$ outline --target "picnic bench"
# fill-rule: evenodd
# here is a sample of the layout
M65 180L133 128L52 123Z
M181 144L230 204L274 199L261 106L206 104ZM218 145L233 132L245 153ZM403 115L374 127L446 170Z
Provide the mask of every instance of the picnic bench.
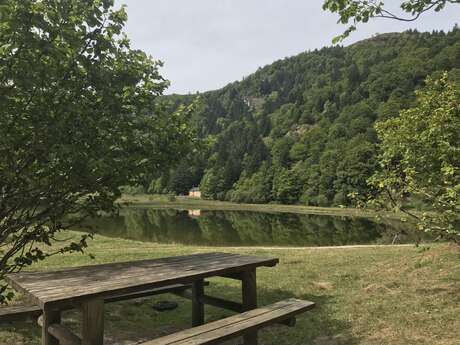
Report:
M18 273L7 275L6 279L15 289L23 293L33 305L10 309L13 319L39 315L38 323L42 328L42 345L102 345L104 334L104 304L134 298L143 297L166 292L171 292L192 300L192 329L183 331L145 343L145 345L216 344L233 337L243 335L245 345L257 345L257 330L270 324L278 322L293 325L294 316L312 308L315 303L292 299L257 309L256 269L260 267L272 267L278 264L278 259L225 253L204 253L191 255L165 258L79 267L48 272ZM213 296L206 295L204 289L206 284L205 279L212 277L222 277L241 280L242 284L242 302L229 301ZM61 312L71 308L79 308L82 314L82 325L81 338L73 333L61 323ZM204 304L212 305L240 313L231 317L205 324ZM2 313L0 308L0 320L7 319L7 312Z

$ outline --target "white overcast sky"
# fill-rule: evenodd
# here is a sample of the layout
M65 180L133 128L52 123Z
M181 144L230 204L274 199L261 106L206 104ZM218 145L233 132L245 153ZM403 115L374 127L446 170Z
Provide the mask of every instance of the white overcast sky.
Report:
M256 71L258 67L271 63L278 59L297 54L304 51L331 45L331 39L344 30L345 26L337 24L337 16L321 9L323 0L128 0L116 0L116 7L126 3L129 19L125 29L132 42L133 47L144 51L165 63L161 73L172 83L167 93L185 93L217 89ZM443 30L447 31L460 21L460 5L451 5L442 12L426 14L416 22L406 23L388 20L376 19L371 23L363 25L344 43L346 45L378 33L401 31L414 27L420 31ZM397 5L400 0L390 0L386 3Z

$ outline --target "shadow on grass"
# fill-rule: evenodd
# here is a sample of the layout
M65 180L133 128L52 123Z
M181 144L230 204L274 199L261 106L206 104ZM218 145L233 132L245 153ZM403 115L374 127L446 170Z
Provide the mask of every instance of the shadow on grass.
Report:
M138 300L134 300L106 305L106 322L105 345L133 345L190 327L191 313L191 304L188 300L169 294ZM262 306L290 298L298 298L315 302L316 308L298 316L296 326L292 328L280 325L271 326L260 331L259 345L353 345L359 343L359 339L352 336L350 331L351 325L349 321L334 319L334 310L340 308L336 303L334 296L325 294L319 295L295 295L289 291L278 289L270 289L258 287L258 303ZM0 325L0 345L40 345L40 330L35 322L21 322L12 324ZM236 301L240 301L241 291L239 282L219 279L211 279L211 285L205 289L207 294ZM235 313L213 307L206 306L206 322L210 322L229 316ZM64 313L64 322L69 325L77 334L80 328L80 317L78 312L72 311ZM159 312L154 310L152 306L155 302L164 300L179 302L179 307L173 311ZM241 338L225 342L225 345L243 344Z
M25 322L18 322L4 323L0 324L0 345L37 345L41 344L41 330L34 321L29 321Z
M352 336L350 322L334 318L334 309L340 308L336 303L334 295L325 294L318 295L310 294L295 294L291 291L258 287L258 302L260 306L271 304L283 300L291 298L297 298L314 302L316 304L315 308L297 316L297 322L295 327L288 327L281 325L276 325L263 329L260 333L259 345L304 345L308 344L317 345L350 345L359 344L359 339ZM239 291L237 286L233 294L236 295ZM227 344L242 344L234 341ZM225 288L224 284L220 285Z

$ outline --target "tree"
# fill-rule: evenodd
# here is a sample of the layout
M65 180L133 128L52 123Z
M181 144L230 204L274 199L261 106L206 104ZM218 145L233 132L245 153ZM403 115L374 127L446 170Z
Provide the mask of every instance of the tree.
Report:
M323 4L323 9L334 13L338 13L339 17L339 23L346 24L352 21L353 25L349 26L343 34L333 39L334 43L341 41L349 36L355 30L358 23L366 23L373 18L383 18L409 22L417 20L424 13L432 10L438 12L445 8L446 4L460 4L460 0L403 0L400 4L400 8L403 13L402 15L396 14L389 9L382 0L325 0Z
M274 173L273 181L272 186L272 194L274 199L284 204L291 204L297 202L301 191L303 182L295 170L290 170L281 167L277 169Z
M202 193L203 198L208 199L213 199L224 200L226 191L224 185L225 179L225 175L224 177L225 172L223 168L215 168L213 167L205 172L205 173L200 184L200 189Z
M169 115L157 100L169 83L158 74L159 62L154 61L143 52L131 49L129 41L121 31L127 18L124 9L113 10L113 0L76 0L62 1L40 0L5 0L3 4L0 25L0 156L0 279L7 273L16 271L52 254L83 250L87 245L88 234L72 243L53 247L53 252L43 249L43 245L55 244L57 234L86 218L97 216L101 211L110 212L115 209L114 202L120 195L120 186L141 183L148 173L168 168L173 162L188 152L193 144L192 134L185 122L191 108L180 107L176 113ZM5 292L5 285L0 290Z
M271 167L266 163L264 163L257 172L247 177L244 172L242 176L234 186L232 190L229 192L230 200L234 202L251 203L267 203L271 201L271 196L273 173Z
M416 220L420 230L433 233L437 236L460 243L460 84L449 80L447 72L439 79L427 79L425 88L417 92L417 103L415 107L401 111L400 116L378 123L376 127L381 144L381 152L378 158L381 168L369 181L378 193L372 204L389 207L405 213ZM406 204L407 198L416 198L421 200L432 208L431 212L415 213L407 209Z

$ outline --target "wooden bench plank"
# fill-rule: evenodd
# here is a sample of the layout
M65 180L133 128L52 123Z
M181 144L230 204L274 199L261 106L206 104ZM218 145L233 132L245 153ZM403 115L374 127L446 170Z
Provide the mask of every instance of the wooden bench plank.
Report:
M36 305L19 305L15 306L4 307L0 308L0 322L20 321L25 320L32 317L36 317L40 316L42 312L40 307Z
M188 290L192 288L192 284L175 284L159 288L149 289L143 291L127 294L120 295L112 297L105 298L105 303L109 303L128 300L133 299L145 297L167 293L177 293ZM208 280L203 282L204 286L208 286L209 284Z
M253 332L268 325L281 322L284 320L288 320L299 314L311 309L316 305L312 302L295 299L290 299L285 301L280 302L226 318L194 328L185 330L171 335L143 343L140 345L209 345L218 344L229 339L245 334L248 332Z
M54 338L58 339L61 345L81 345L81 339L65 326L61 324L50 324L48 327L48 331ZM44 317L40 316L37 321L38 325L43 328L43 318Z
M16 306L2 307L0 309L0 322L23 321L32 318L37 318L43 313L40 307L36 305L14 305ZM174 284L166 287L151 289L129 294L125 294L111 297L105 299L105 303L110 303L146 297L167 293L179 293L187 290L191 288L191 284ZM68 307L62 309L73 309L75 306L69 305ZM204 286L209 285L209 282L205 281Z

